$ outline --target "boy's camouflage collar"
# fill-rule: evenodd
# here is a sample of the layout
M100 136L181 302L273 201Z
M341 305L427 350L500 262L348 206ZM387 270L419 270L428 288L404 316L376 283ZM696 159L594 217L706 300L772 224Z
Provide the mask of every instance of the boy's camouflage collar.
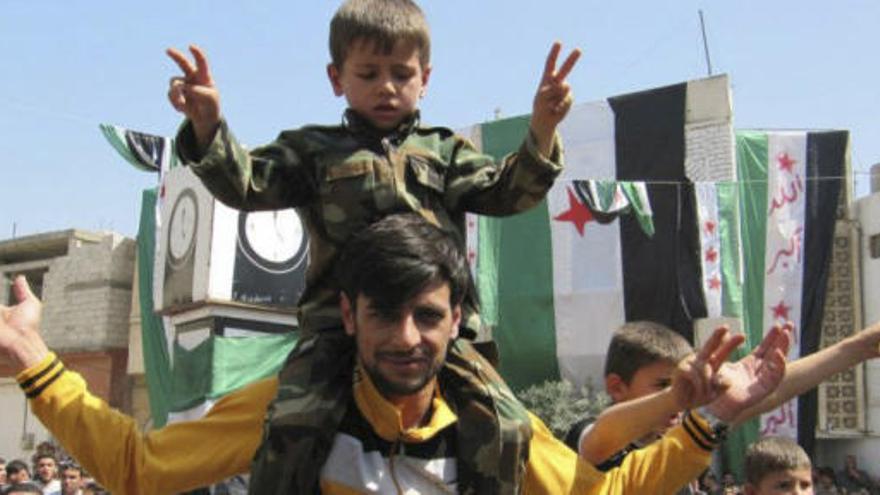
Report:
M417 109L408 117L403 120L396 128L389 130L385 130L379 129L374 126L365 118L349 107L345 112L342 119L342 125L355 135L378 141L383 139L387 139L393 144L397 145L404 141L418 126L420 122L420 114Z

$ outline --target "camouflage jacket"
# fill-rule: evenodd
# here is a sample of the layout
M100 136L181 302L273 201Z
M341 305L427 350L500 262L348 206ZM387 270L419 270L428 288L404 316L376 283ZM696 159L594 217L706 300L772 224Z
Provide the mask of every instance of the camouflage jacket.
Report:
M509 215L526 210L541 201L561 170L561 147L557 139L550 157L540 156L532 135L526 136L519 150L499 161L478 152L472 143L443 127L420 127L417 113L390 132L380 132L353 111L348 109L340 126L307 126L297 130L283 131L273 143L249 151L239 144L223 121L204 153L198 151L191 123L185 122L177 136L178 152L216 197L229 206L244 210L260 210L296 207L310 236L310 259L305 290L299 302L299 322L303 330L314 331L341 326L337 291L333 288L332 268L343 243L362 227L391 213L415 212L455 235L464 246L466 212L495 216ZM466 309L466 327L476 333L480 324L474 305Z

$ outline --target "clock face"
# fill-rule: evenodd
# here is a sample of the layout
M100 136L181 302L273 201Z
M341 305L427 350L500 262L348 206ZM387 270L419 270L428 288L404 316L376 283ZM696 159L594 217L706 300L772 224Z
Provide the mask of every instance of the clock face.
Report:
M191 252L191 248L194 243L198 216L198 210L195 193L192 189L185 189L178 197L173 208L168 228L168 251L172 261L179 262L185 259Z
M305 258L307 241L300 218L294 209L287 210L241 213L239 224L239 238L244 251L253 263L270 272L285 272L291 270L300 264Z

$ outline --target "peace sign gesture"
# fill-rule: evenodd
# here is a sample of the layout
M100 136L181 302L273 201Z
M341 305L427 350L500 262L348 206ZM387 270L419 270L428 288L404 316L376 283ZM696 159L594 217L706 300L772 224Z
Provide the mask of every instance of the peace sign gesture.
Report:
M178 111L185 114L192 122L200 148L204 148L210 141L220 120L220 102L219 93L211 76L206 55L197 45L190 45L189 49L194 59L195 65L182 53L176 49L170 48L166 50L167 55L176 63L184 75L172 77L169 84L168 97L170 103Z
M561 49L560 42L555 42L551 48L545 63L544 70L534 100L531 121L531 129L538 141L539 149L549 155L554 132L557 126L567 114L572 104L573 98L570 87L566 79L581 55L580 49L574 49L567 57L557 71L556 65Z

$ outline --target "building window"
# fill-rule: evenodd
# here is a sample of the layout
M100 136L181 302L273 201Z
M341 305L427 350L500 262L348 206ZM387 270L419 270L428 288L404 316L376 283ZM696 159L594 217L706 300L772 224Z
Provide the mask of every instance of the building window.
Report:
M38 298L42 299L43 284L44 276L47 271L47 268L38 268L40 269L35 269L18 272L5 273L5 278L10 289L8 293L6 305L12 305L17 304L17 301L11 287L12 282L18 274L25 275L30 285L32 291Z
M870 255L872 259L876 259L880 258L880 234L875 234L869 237L869 243Z

